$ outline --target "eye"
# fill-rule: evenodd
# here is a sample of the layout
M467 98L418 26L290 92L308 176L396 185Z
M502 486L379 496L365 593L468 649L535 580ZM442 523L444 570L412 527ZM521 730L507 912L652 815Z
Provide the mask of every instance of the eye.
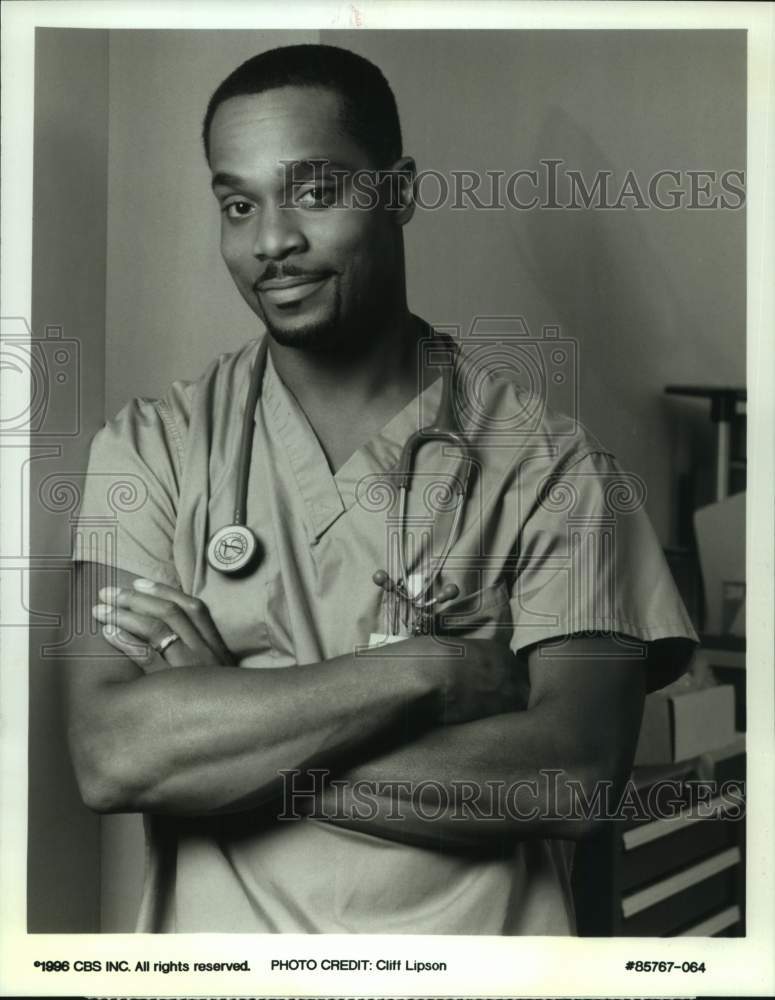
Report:
M224 203L221 207L221 212L230 219L243 219L249 217L253 212L255 207L252 203L242 200L235 200Z
M294 192L294 203L301 207L318 209L330 207L335 203L336 195L336 188L334 184L327 183L323 183L296 188Z

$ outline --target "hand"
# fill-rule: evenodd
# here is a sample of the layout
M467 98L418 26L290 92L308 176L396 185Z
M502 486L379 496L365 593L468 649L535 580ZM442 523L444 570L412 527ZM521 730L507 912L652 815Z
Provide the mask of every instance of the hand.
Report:
M103 624L102 634L111 645L123 652L147 673L172 667L235 665L235 661L222 639L204 602L170 586L139 578L133 581L133 589L102 588L98 595L104 603L93 607L93 616ZM179 637L160 653L156 648L161 641L172 633Z
M455 642L464 645L464 653L462 657L446 656L438 657L439 645L432 639L420 640L433 642L436 655L428 658L432 669L441 669L442 698L439 721L444 724L455 724L526 709L529 692L529 683L526 664L513 653L505 643L489 639L456 639Z

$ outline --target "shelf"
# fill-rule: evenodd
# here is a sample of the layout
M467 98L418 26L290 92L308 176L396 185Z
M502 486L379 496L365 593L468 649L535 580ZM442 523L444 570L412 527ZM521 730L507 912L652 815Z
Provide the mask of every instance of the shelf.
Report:
M732 847L717 855L643 889L622 897L621 904L623 918L629 919L637 914L726 870L739 864L741 860L741 850L737 847Z
M730 420L736 413L737 404L745 404L747 400L747 391L744 387L674 385L665 387L665 393L673 395L707 399L711 400L711 419L715 422L722 420Z
M727 908L695 925L675 936L713 936L741 922L741 912L739 906L735 905Z
M705 399L710 401L710 419L717 427L716 499L718 503L730 495L731 458L739 459L741 455L738 447L732 448L731 438L733 427L739 432L740 420L745 421L745 410L747 399L747 390L743 387L734 386L684 385L672 385L664 387L666 394Z
M729 797L717 796L700 806L694 806L683 809L674 817L655 820L626 831L622 835L622 843L625 851L630 851L699 822L722 816L729 808L739 807L740 803Z

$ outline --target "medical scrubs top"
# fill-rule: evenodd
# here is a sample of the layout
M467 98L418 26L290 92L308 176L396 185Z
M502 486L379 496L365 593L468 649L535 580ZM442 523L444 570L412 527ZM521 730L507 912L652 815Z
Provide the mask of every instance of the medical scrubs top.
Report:
M334 474L301 407L279 377L260 337L215 360L198 381L174 383L162 398L132 400L94 437L72 558L106 564L178 587L202 599L242 669L292 669L352 652L392 626L382 592L370 579L377 568L395 569L396 466L407 437L436 418L443 391L440 373ZM643 506L646 490L638 478L621 470L611 453L576 421L547 409L537 397L508 378L472 368L474 355L456 351L461 390L458 416L472 447L473 469L460 533L439 582L457 584L460 596L449 604L446 623L453 632L502 640L518 653L534 643L589 630L613 632L628 638L635 668L645 642L673 637L697 640ZM503 841L502 850L480 855L403 844L315 819L277 820L271 810L212 817L146 817L149 850L139 932L328 932L555 935L574 933L566 843L556 840ZM443 549L462 466L459 451L431 441L419 450L407 514L406 544L411 573L427 553ZM233 520L236 472L251 366L262 357L261 393L255 411L246 522L260 540L260 559L253 571L238 579L212 570L206 556L210 535Z

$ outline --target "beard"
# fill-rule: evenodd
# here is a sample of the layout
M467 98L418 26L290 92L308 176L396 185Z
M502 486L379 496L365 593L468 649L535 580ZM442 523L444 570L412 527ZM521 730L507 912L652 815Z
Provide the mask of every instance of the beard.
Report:
M331 353L340 351L350 347L351 338L346 334L341 323L335 318L313 321L291 327L279 326L265 315L263 321L269 335L281 346L313 353Z
M294 325L278 325L273 317L262 310L261 318L269 334L280 346L311 353L329 356L343 355L351 360L359 354L368 351L370 338L369 334L373 321L369 321L365 314L360 313L357 318L345 318L342 314L340 293L337 286L330 309L325 316Z

